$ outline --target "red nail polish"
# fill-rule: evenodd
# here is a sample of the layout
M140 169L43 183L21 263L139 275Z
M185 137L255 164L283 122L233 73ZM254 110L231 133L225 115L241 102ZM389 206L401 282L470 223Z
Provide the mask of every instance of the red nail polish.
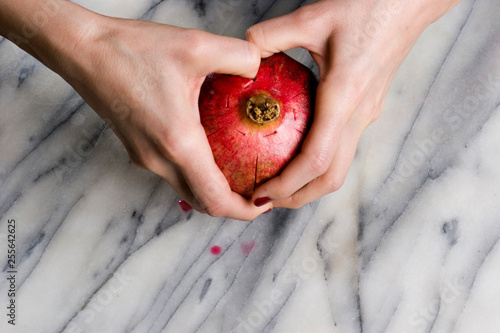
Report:
M257 198L254 202L255 206L260 207L272 201L269 197L263 197L261 198Z
M272 211L272 208L269 208L268 210L263 213L264 214L268 213Z
M187 202L183 200L179 200L178 204L179 204L180 207L183 212L189 212L192 208Z

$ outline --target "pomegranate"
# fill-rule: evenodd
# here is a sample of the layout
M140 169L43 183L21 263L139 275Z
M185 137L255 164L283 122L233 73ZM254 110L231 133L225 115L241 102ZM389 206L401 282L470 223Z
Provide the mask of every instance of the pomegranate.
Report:
M216 162L226 178L232 190L247 197L251 195L256 187L280 173L285 167L298 153L312 121L317 80L308 68L283 53L279 53L262 60L256 79L250 79L224 74L210 74L205 80L201 88L199 100L200 119L208 138Z

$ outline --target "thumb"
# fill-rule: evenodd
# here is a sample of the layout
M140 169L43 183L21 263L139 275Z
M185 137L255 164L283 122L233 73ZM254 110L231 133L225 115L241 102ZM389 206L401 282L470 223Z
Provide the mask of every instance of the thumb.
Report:
M304 17L305 7L302 7L289 14L265 21L256 24L250 27L246 33L247 40L259 47L262 57L268 57L276 53L298 47L302 47L309 49L308 45L311 39L305 33L310 30L303 25Z
M200 56L202 60L199 64L204 75L215 72L219 73L237 75L249 78L254 78L258 71L261 59L258 47L244 40L235 38L209 34L210 41L205 45L210 46L205 48Z

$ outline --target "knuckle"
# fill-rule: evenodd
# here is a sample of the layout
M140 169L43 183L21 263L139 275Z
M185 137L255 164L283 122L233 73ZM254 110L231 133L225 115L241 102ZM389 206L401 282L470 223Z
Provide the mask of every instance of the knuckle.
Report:
M318 21L318 14L314 9L314 7L300 7L295 11L294 15L294 20L296 23L298 27L310 27L310 26Z
M295 198L292 198L291 202L290 200L289 208L292 209L299 209L305 205L305 203L304 203L299 200Z
M221 217L225 216L226 208L220 203L214 202L216 203L211 203L203 208L203 209L206 213L207 214L212 217Z
M205 32L196 30L189 30L189 35L186 39L186 46L185 50L189 50L185 56L188 58L183 60L189 61L196 62L203 58L207 51L206 34Z
M228 202L228 192L215 182L210 182L209 187L203 192L197 193L196 198L205 213L213 217L225 217L228 212L228 207L226 203ZM226 190L229 191L229 188Z
M134 165L136 168L144 170L148 168L140 161L136 159L131 156L129 156L129 158L133 166Z
M334 177L332 177L326 181L325 188L328 194L329 193L334 192L338 190L343 186L345 178L344 177L336 176Z
M286 205L287 208L294 209L298 209L302 207L308 203L304 197L304 195L303 191L300 191L299 189L299 191L293 194L288 201Z
M187 137L176 130L174 131L165 131L158 133L158 137L154 141L155 147L161 156L179 166L185 166L189 163L192 163L192 158L197 155L189 152L196 152L196 147L193 147L193 141L188 135ZM190 132L190 129L184 129L186 132Z
M292 191L293 192L287 184L287 183L279 179L280 180L275 183L275 189L274 187L272 196L275 200L285 198L291 195Z
M331 26L325 26L325 22L333 22L333 19L325 20L325 16L329 15L330 10L329 10L322 5L321 2L316 2L316 3L309 5L304 6L299 8L293 12L293 21L296 25L298 27L298 31L308 31L317 35L324 36L324 33L331 30Z
M306 158L309 162L310 168L314 175L319 176L325 174L328 169L330 164L330 160L329 155L326 151L322 150L315 150Z
M384 104L384 98L381 98L381 99L372 104L369 108L368 113L366 116L367 122L366 126L365 127L374 122L379 118L382 113Z
M137 155L138 156L131 156L131 160L134 165L141 169L146 169L150 170L154 172L155 170L155 162L156 158L155 154L149 149L145 148L143 149L139 149Z
M259 48L254 44L250 43L247 43L248 47L248 53L247 51L248 59L248 64L249 72L256 73L257 73L258 70L260 66L260 60L261 60Z
M264 35L263 29L262 28L262 24L257 24L247 29L246 33L246 37L249 42L253 43L258 46L262 46L263 45L265 40Z
M172 163L179 164L182 159L182 143L175 140L171 140L171 139L167 137L157 142L156 146L158 150L161 155L168 160L174 162Z
M137 168L140 169L147 169L145 165L142 162L136 153L128 147L126 147L130 162Z

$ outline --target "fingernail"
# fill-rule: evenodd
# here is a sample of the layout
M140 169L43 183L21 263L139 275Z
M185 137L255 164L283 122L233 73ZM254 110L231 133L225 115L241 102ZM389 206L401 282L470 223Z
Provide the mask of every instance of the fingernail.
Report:
M180 207L183 212L188 212L193 209L192 208L185 200L179 200L178 204L179 204Z
M260 207L272 201L269 197L260 197L262 198L258 198L254 201L254 205L258 207Z
M263 213L264 214L266 214L272 211L272 208L269 208L268 210Z

